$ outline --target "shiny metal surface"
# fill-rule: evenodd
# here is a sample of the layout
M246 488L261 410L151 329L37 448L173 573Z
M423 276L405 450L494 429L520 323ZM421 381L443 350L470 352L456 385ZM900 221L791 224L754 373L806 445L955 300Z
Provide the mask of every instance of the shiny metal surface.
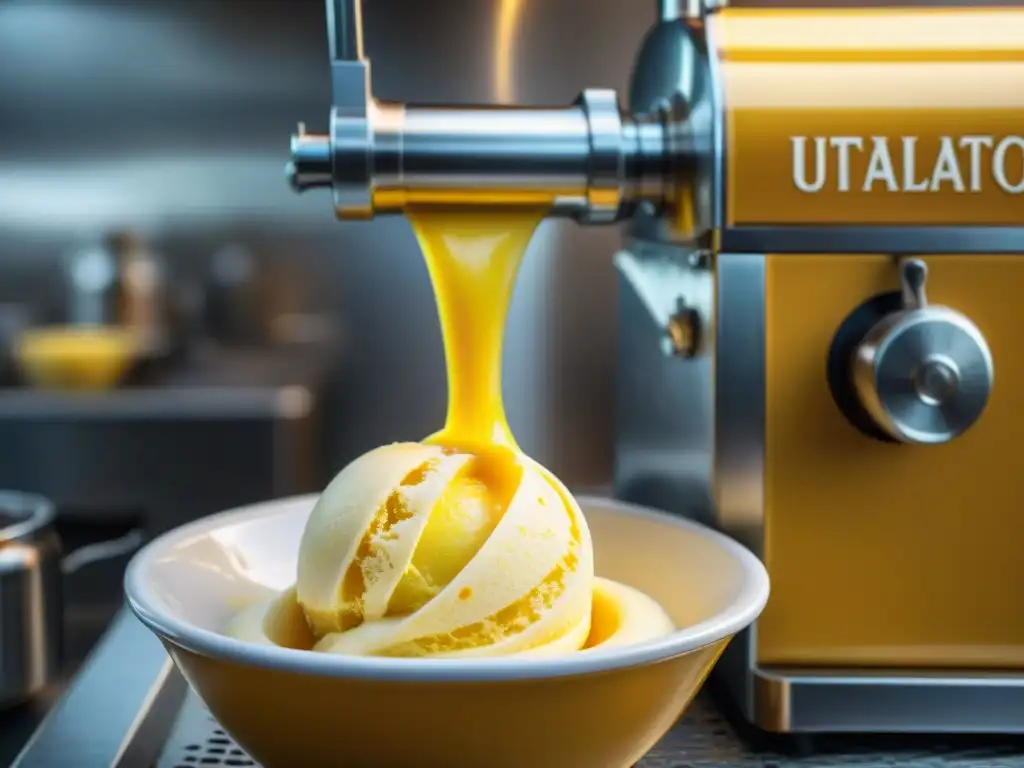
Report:
M669 198L671 167L666 158L665 127L658 121L638 123L621 114L614 91L589 90L582 92L575 105L561 109L514 107L431 107L382 102L370 103L368 130L333 119L333 136L311 136L301 131L292 138L293 157L288 174L296 191L330 186L335 192L335 214L342 219L357 219L386 214L400 214L409 205L444 205L450 207L515 206L547 206L551 216L565 216L589 223L611 223L631 214L638 202L653 201L660 205Z
M306 136L303 124L292 139L292 159L286 167L286 174L293 189L300 191L311 188L327 174L327 186L332 188L336 212L351 218L370 218L373 214L372 186L367 183L351 182L350 179L366 180L373 176L374 133L369 61L364 58L361 0L326 0L326 10L332 91L329 136Z
M688 124L690 107L679 91L638 119L621 113L614 91L586 89L570 108L429 107L383 102L373 97L369 79L369 62L358 57L358 46L346 50L348 57L340 61L333 41L350 33L335 27L360 23L359 0L327 0L328 39L332 42L333 105L328 136L308 135L301 124L291 143L292 157L285 172L295 191L329 186L334 193L336 215L343 219L365 219L379 214L400 213L408 206L441 204L447 207L546 206L552 216L568 216L584 223L611 223L631 215L640 203L650 203L654 210L675 209L680 181L691 176L695 162L692 131ZM689 197L683 195L678 204L689 205Z
M506 107L431 107L382 102L370 103L368 146L357 146L339 138L337 120L333 139L299 133L293 139L292 183L299 191L330 185L336 192L336 212L339 218L364 218L372 215L399 214L409 205L483 206L549 206L551 213L590 222L614 222L643 194L660 199L669 188L668 168L663 159L663 132L660 124L637 124L621 115L614 92L595 90L582 93L576 105L560 109ZM348 201L366 199L358 190L368 189L369 208ZM370 153L369 163L354 161Z
M718 254L705 269L695 270L689 280L681 267L672 277L666 270L640 263L637 276L625 272L620 283L620 333L614 488L617 497L662 508L708 522L730 533L760 556L763 552L764 520L763 498L765 419L765 256L753 254ZM748 720L766 728L756 702L756 623L731 641L713 674ZM665 327L660 321L675 295L684 296L688 304L704 307L709 326L704 329L701 354L690 360L665 357L657 349ZM642 241L630 246L633 252L644 248L662 258L671 247ZM659 301L644 295L657 285ZM689 253L679 248L681 265Z
M684 6L682 0L657 0L658 19L661 21L671 21L680 17L684 11ZM685 8L687 13L691 13L691 2L687 0Z
M1013 227L926 227L921 226L853 227L808 227L724 228L721 233L721 250L731 252L742 252L811 254L832 253L837 254L890 253L900 255L971 254L1019 254L1024 252L1024 229Z
M651 318L662 332L660 343L663 354L691 358L700 352L705 339L713 333L714 315L712 298L714 276L709 267L707 253L682 248L664 247L637 239L615 255L614 263L622 279L628 283L647 310Z
M7 708L28 698L42 689L59 672L62 655L62 621L60 544L53 527L55 516L53 505L41 497L11 492L0 492L0 708Z
M629 93L629 111L650 121L659 114L666 131L666 157L670 158L674 183L660 197L650 194L641 198L648 204L637 206L629 226L632 237L661 242L685 241L694 242L706 238L713 226L715 201L719 195L716 173L722 159L715 152L715 137L718 123L722 121L721 104L712 80L706 25L693 19L687 11L687 17L664 19L653 27L644 40L632 72Z
M39 495L0 490L0 711L37 695L62 672L64 644L64 610L63 577L73 574L83 567L132 552L141 545L143 538L141 530L131 530L121 538L84 545L62 558L62 548L55 526L56 517L54 504Z
M709 268L690 265L691 250L678 246L653 245L645 241L633 241L615 257L620 276L618 368L616 374L616 423L614 494L619 498L658 507L713 523L712 472L714 445L715 275ZM666 354L669 324L680 302L699 311L702 324L702 344L698 354L689 358Z
M764 730L777 733L943 733L1024 734L1024 674L1007 672L979 673L909 670L867 669L794 669L754 668L753 673L754 704L750 719Z
M982 415L992 390L994 373L991 353L982 333L967 317L947 307L928 305L925 290L928 266L919 259L903 259L900 264L904 309L889 315L872 328L854 352L852 375L855 388L863 406L878 426L893 439L903 443L936 444L947 442L963 433Z
M765 518L764 497L767 394L766 349L766 257L759 254L722 254L716 257L716 327L711 388L714 406L713 417L711 484L716 525L743 543L760 557L764 557ZM713 673L748 720L766 730L756 684L758 627L756 622L736 637L727 649Z
M362 0L327 0L327 26L331 33L328 40L330 57L334 61L358 61L363 59Z
M711 219L715 240L715 248L724 252L747 253L761 253L770 252L758 248L726 247L722 239L725 222L725 208L728 191L727 175L725 171L727 159L728 143L726 139L726 127L728 120L728 111L725 107L725 98L723 77L720 57L716 55L708 56L708 76L712 109L715 118L712 125L711 148L713 163L711 171L711 182L713 191L711 206ZM713 18L706 23L707 46L709 51L717 51L717 26ZM724 7L727 0L721 0Z
M760 556L763 552L764 502L763 491L766 400L765 297L766 261L764 256L752 254L721 254L717 257L716 350L714 387L715 399L715 466L716 510L720 527L734 536Z
M175 718L188 690L187 683L176 672L162 645L127 609L123 609L75 682L14 761L17 768L50 768L67 764L68 756L75 755L76 764L85 768L148 768L155 764L163 745L163 738Z

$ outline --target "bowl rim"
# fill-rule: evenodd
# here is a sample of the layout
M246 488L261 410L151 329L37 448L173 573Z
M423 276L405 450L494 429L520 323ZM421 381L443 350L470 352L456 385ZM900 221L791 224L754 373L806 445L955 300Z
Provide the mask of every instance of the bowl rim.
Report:
M598 673L659 662L682 655L731 637L752 623L764 608L769 594L769 579L765 567L755 555L737 541L696 521L655 509L607 497L582 495L575 497L584 511L594 508L680 527L711 540L730 554L744 572L740 592L728 606L704 620L655 639L609 649L549 658L523 659L508 657L453 659L363 657L323 654L245 642L189 623L160 608L143 575L152 559L173 545L230 524L278 514L307 503L311 508L320 494L304 494L248 505L205 517L162 534L136 553L125 572L125 591L127 603L138 619L163 641L205 657L310 676L398 682L485 682L564 677Z

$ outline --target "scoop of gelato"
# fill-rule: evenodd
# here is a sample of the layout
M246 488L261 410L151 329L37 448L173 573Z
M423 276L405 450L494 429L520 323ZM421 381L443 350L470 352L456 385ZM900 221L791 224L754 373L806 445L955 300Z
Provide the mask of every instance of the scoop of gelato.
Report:
M316 640L315 650L356 655L454 657L568 653L580 649L589 637L594 576L592 544L586 522L575 499L549 471L517 451L502 446L470 452L424 443L397 443L370 451L348 465L332 481L314 507L301 540L295 595Z

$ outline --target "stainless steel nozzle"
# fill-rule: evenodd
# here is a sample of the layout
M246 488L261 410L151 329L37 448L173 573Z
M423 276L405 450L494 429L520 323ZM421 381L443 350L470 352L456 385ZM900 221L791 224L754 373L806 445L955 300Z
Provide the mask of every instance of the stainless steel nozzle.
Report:
M330 135L307 135L301 130L293 137L289 179L297 191L318 187L334 189L336 214L343 219L401 212L407 205L484 206L546 206L551 213L594 223L616 221L641 199L659 196L670 175L664 156L663 127L658 123L637 123L621 113L613 91L587 91L571 106L562 109L420 106L371 101L366 118L332 111Z

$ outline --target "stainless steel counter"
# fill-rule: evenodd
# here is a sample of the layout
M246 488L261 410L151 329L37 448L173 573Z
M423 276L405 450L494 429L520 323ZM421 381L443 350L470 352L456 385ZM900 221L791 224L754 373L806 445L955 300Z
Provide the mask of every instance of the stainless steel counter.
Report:
M12 768L51 768L67 764L68 755L74 755L76 768L190 768L204 766L256 766L207 713L170 663L160 643L124 608L105 638L57 708L51 714ZM792 742L771 744L752 735L720 709L712 692L703 692L675 728L638 764L638 768L819 768L851 764L867 768L1024 768L1024 740L1010 738L885 736L881 737L825 737L814 743L814 753L796 757L779 746L796 746Z

